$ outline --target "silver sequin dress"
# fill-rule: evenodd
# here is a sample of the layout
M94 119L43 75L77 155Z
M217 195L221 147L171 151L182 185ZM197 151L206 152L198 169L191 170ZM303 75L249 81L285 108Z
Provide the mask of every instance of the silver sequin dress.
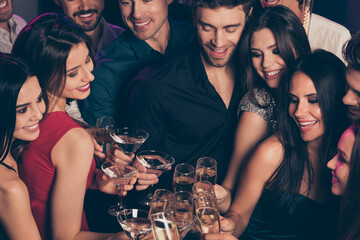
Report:
M273 132L275 130L276 124L276 105L275 101L270 92L263 88L261 89L254 89L255 97L261 105L265 106L267 107L263 108L259 107L256 103L254 103L250 97L250 93L248 91L242 99L239 105L238 114L240 115L241 112L253 112L260 116L264 119L268 126L269 133Z

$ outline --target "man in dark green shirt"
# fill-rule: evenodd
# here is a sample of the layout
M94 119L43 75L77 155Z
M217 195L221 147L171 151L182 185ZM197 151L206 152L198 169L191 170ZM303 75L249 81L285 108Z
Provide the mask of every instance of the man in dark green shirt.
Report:
M123 20L129 29L116 40L104 48L100 53L97 60L97 65L94 71L95 80L91 85L91 95L84 101L82 114L85 121L95 126L96 119L102 116L111 116L121 123L124 90L128 82L143 68L163 61L164 57L182 49L190 43L194 36L194 28L189 25L169 20L168 17L168 6L173 0L154 0L147 2L140 0L120 0L120 9Z

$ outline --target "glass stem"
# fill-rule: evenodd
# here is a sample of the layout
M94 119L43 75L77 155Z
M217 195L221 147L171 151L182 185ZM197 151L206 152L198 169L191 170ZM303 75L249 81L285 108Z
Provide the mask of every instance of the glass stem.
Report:
M122 209L123 208L122 199L122 195L123 187L118 187L117 191L118 189L118 203L119 209Z

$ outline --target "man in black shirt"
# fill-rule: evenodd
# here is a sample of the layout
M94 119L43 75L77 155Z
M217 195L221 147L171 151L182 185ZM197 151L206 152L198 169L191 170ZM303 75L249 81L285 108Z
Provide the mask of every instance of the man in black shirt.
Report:
M236 62L236 48L252 5L253 0L204 0L200 1L194 0L192 4L194 21L197 31L197 38L185 52L172 58L159 68L150 70L144 70L129 84L128 111L128 124L133 127L144 129L149 132L149 139L143 144L142 149L154 149L163 151L173 156L176 160L175 164L186 162L195 165L198 158L208 156L215 158L218 163L218 183L223 180L232 151L234 134L237 121L237 108L243 92L238 71L239 67ZM161 177L159 186L170 188L172 181L172 172L168 171ZM139 184L151 184L140 179Z

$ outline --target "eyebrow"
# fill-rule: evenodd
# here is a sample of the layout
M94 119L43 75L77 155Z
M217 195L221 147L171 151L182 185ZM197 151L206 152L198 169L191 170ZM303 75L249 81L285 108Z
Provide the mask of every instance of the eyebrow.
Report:
M67 73L74 70L79 68L80 66L81 65L77 66L66 71L66 73Z
M238 27L242 25L243 24L239 23L237 24L233 24L224 26L223 28ZM209 26L213 28L217 28L216 27L210 24L204 22L200 20L198 20L198 22L199 24Z
M16 109L30 105L30 103L24 103L26 104L21 104L16 106ZM43 91L42 90L38 97L38 99L43 95Z
M278 47L276 42L275 44L274 42L274 44L268 47L267 48L267 49L271 49L277 47ZM251 50L256 50L261 51L261 50L257 48L251 47Z

